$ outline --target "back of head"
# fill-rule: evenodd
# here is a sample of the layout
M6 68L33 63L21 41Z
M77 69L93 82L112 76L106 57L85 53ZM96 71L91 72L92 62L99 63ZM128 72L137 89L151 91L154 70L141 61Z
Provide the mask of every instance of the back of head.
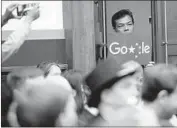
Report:
M142 91L142 99L146 101L153 102L156 98L157 97L159 92L163 90L165 90L170 94L176 89L177 85L177 69L174 65L170 65L166 66L165 64L158 64L153 67L148 67L144 72L144 83Z
M58 63L51 61L45 61L47 62L42 62L36 66L38 67L36 68L42 69L40 70L44 71L45 76L47 76L49 74L57 74L55 73L60 74L61 74L61 70ZM58 68L56 69L55 69L54 73L50 73L52 72L52 68L55 66Z
M61 85L64 84L70 84L66 82L66 83L60 82L62 83L57 83L50 78L46 80L45 80L43 84L38 86L29 86L28 89L23 92L20 93L20 95L16 95L16 100L18 103L17 111L17 115L18 121L21 126L30 127L34 126L37 127L51 127L55 126L56 121L60 114L64 112L66 104L68 100L68 98L72 93L73 92L69 89L64 87L70 85Z
M42 77L44 76L44 72L41 70L36 68L26 67L28 68L24 68L16 69L9 73L7 77L7 85L12 89L18 89L22 87L24 82L25 82L26 79L30 79L35 78L42 76Z

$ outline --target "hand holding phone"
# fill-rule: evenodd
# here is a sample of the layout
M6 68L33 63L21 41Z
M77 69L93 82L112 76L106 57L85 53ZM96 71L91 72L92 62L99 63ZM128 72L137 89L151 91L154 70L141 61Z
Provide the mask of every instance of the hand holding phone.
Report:
M40 15L39 6L35 6L34 8L28 11L27 10L26 16L26 20L33 21L39 18Z
M29 3L27 4L22 4L17 7L17 16L26 16L29 10L30 11L31 10L35 7L39 5L38 3Z
M12 12L16 11L14 10L18 8L19 4L15 3L13 3L9 5L6 9L4 16L5 16L7 20L12 19L19 19L22 18Z

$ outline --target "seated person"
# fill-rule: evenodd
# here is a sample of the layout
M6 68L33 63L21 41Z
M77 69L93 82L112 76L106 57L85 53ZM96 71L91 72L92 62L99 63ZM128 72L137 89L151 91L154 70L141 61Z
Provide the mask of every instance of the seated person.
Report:
M46 76L49 74L52 75L60 75L61 74L61 70L59 66L60 65L54 62L46 61L47 62L43 62L37 65L37 69L38 68L44 71Z
M22 74L20 75L19 76L17 69L16 71L11 73L8 77L9 81L13 81L15 79L18 81L15 81L14 85L10 84L12 86L14 86L13 90L14 94L14 100L11 106L10 107L8 114L8 119L12 127L13 126L20 127L18 126L30 127L34 126L35 127L41 127L64 126L72 126L77 125L77 121L76 106L74 99L72 95L72 90L70 85L66 79L61 76L53 76L51 75L44 77L44 72L42 77L40 74L37 78L35 75L34 70L30 72L26 71L25 72L25 69L18 71ZM57 77L58 80L56 82L56 77ZM41 69L35 69L39 71ZM25 77L22 76L27 76Z
M2 91L1 90L2 94L2 98L1 96L2 104L1 108L2 112L1 116L2 118L2 126L8 126L7 115L8 110L11 103L12 103L13 95L13 90L16 89L20 89L21 87L20 81L21 82L28 78L34 78L42 75L42 77L44 73L40 70L36 69L38 70L32 68L28 68L24 70L15 70L8 74L8 75L4 81L3 79L2 85L2 89L1 87ZM20 79L22 80L19 80Z
M138 81L134 75L135 74L137 70L137 66L132 63L135 63L131 61L124 64L123 65L119 62L117 62L116 58L112 57L111 59L111 57L106 60L98 65L85 79L86 84L90 87L91 91L91 95L89 100L88 103L89 106L98 108L99 112L99 114L95 119L94 117L87 126L134 126L134 125L138 126L144 124L142 123L137 122L139 121L134 120L134 115L139 112L138 111L136 107L133 107L137 104L138 100L140 94L137 88ZM127 117L133 119L128 122L121 122L125 119L121 117ZM126 112L127 110L132 113L127 113L123 115L122 111Z
M177 95L177 69L175 66L171 65L166 66L165 64L158 64L152 67L147 67L144 73L144 84L142 90L142 98L144 101L145 105L144 110L150 110L154 116L155 116L159 123L159 126L173 126L173 125L170 121L173 115L177 113L177 101L176 103Z

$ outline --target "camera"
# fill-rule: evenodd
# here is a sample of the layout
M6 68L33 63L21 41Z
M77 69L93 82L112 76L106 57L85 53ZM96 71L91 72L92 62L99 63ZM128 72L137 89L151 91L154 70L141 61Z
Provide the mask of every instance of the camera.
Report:
M33 9L35 5L36 7L37 3L29 3L27 4L22 4L17 7L17 16L25 16L29 10Z

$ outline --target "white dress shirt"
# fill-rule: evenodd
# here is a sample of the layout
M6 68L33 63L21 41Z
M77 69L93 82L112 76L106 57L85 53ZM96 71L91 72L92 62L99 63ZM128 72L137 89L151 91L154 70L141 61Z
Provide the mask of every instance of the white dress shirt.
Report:
M20 26L16 29L18 30L16 30L10 34L6 40L2 45L2 64L5 61L11 56L18 51L18 50L24 42L29 34L31 27L31 25L32 21L30 20L26 20L26 19L22 21L22 25L21 23Z

